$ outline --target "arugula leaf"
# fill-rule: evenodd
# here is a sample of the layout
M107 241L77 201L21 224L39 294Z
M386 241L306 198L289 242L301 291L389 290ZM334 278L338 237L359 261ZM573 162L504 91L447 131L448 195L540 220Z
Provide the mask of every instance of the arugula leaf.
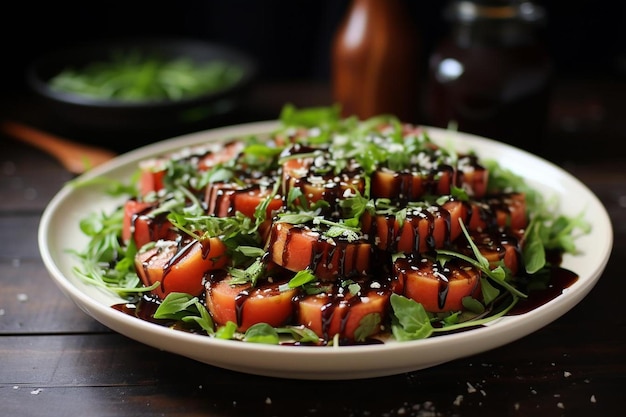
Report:
M128 196L132 198L136 197L138 193L136 183L139 172L136 172L131 179L130 183L126 183L105 177L96 177L85 180L86 179L77 178L69 181L67 184L75 188L91 187L96 186L104 186L105 188L104 192L108 195L113 196Z
M267 323L257 323L248 328L245 333L243 339L246 342L256 343L271 344L279 344L280 341L278 331Z
M296 288L302 286L306 284L314 281L318 278L309 270L301 270L296 273L290 280L288 284L288 288Z
M225 325L219 326L215 333L215 337L221 339L230 340L235 338L237 327L236 323L232 322L233 321L228 321Z
M188 294L176 292L173 292L168 294L159 306L153 315L154 319L172 319L187 322L193 322L197 324L209 334L214 334L214 324L207 310L197 297Z
M282 109L279 118L283 126L288 127L294 126L299 127L323 127L330 128L335 126L339 123L341 108L338 104L328 107L312 107L301 109L296 108L293 104L287 103Z
M430 318L423 306L413 300L394 293L390 296L390 301L393 311L392 332L395 338L400 341L415 340L429 337L434 331Z
M527 273L532 274L536 273L544 267L546 263L545 249L540 229L541 225L537 219L532 220L527 228L525 235L525 244L522 252L525 265L525 269Z
M228 271L232 278L231 283L234 284L238 284L251 283L252 286L255 286L258 280L262 277L265 272L265 265L259 257L251 264L245 269L241 269L232 267L228 267Z
M485 305L490 305L500 294L500 290L496 288L492 285L488 279L482 277L480 278L482 297L483 295L483 301Z
M279 334L285 334L293 338L296 342L303 343L310 343L316 345L320 343L320 339L315 332L308 328L304 326L287 326L274 329Z
M354 333L355 340L358 342L363 342L369 337L375 334L380 330L381 316L379 313L369 313L360 320L359 324Z
M253 228L250 229L250 233L258 231L259 227L265 222L267 215L267 210L269 205L276 196L280 187L281 183L280 181L275 181L271 193L265 198L262 201L256 208L254 212L254 218L255 220Z

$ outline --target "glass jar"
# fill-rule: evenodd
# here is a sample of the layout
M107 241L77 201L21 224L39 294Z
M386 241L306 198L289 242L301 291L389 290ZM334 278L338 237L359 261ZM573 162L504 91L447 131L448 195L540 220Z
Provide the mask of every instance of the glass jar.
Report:
M445 128L451 123L455 123L458 130L492 138L535 152L540 150L548 115L549 89L552 70L551 60L541 37L541 32L545 19L544 9L533 3L524 1L485 0L481 1L452 1L444 14L451 23L451 33L439 43L430 57L425 108L429 124Z

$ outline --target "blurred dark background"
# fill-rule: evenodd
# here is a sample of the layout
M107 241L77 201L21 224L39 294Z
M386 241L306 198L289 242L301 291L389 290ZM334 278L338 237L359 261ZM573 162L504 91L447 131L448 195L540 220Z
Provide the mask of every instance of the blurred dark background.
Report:
M5 98L26 88L23 72L38 55L61 46L115 37L164 35L193 38L226 44L251 55L259 64L257 87L252 100L255 113L233 121L275 118L280 105L297 95L315 103L329 98L331 40L350 4L350 0L273 0L253 1L239 0L166 2L124 1L115 0L104 3L11 2L4 5L1 44L2 56L0 94ZM553 64L554 86L548 117L548 140L544 140L543 155L556 161L564 144L568 146L572 158L587 159L587 146L592 137L598 154L619 158L625 156L621 144L626 138L626 111L623 105L626 92L626 2L610 0L536 0L535 3L545 8L547 18L542 35ZM446 1L405 0L412 20L417 28L422 46L420 62L425 74L429 57L438 43L450 30L450 24L442 16ZM308 87L307 94L295 93L294 87ZM271 95L264 88L271 85Z
M46 50L65 44L126 35L171 35L200 38L235 46L253 55L260 64L260 76L263 81L310 79L327 80L329 75L329 53L331 38L348 6L349 0L270 0L254 1L238 0L169 2L115 1L100 3L88 2L77 3L61 2L7 2L3 8L2 53L3 89L20 87L20 76L25 66L35 57ZM590 0L552 1L536 1L546 9L548 18L545 30L545 39L555 64L556 73L561 77L626 79L626 2L609 0ZM449 29L442 15L446 1L407 1L412 17L420 32L424 49L424 62L435 44Z

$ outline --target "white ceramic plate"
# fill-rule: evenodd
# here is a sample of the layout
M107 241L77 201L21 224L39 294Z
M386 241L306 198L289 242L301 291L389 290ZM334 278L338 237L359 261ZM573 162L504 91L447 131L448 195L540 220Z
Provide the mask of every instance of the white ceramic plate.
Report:
M495 348L528 335L563 315L585 297L597 282L607 263L613 243L613 232L607 212L595 195L577 179L556 166L531 154L498 142L470 135L429 127L430 136L438 143L452 141L458 150L473 149L482 157L497 159L501 164L526 178L528 182L547 196L556 196L561 200L561 212L574 216L584 210L593 230L576 242L582 254L575 256L565 255L562 266L579 274L579 279L561 295L549 302L525 314L504 317L485 327L429 339L407 342L391 342L379 345L327 347L285 346L264 345L217 339L174 330L144 321L111 308L110 306L124 301L108 292L86 284L74 275L72 268L78 263L66 250L70 248L81 249L87 240L78 227L79 220L90 213L111 210L120 202L107 197L98 187L74 189L66 185L50 202L41 219L38 238L42 258L56 284L86 313L113 330L150 346L194 359L211 365L252 374L303 379L351 379L382 376L414 371ZM188 146L213 141L220 141L247 134L268 132L278 125L272 121L240 125L191 134L150 145L123 155L83 175L84 179L102 176L124 181L130 178L140 160Z

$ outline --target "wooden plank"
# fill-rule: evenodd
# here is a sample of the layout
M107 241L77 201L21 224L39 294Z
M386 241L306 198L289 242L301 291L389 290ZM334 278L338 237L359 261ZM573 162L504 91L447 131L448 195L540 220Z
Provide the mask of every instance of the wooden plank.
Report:
M594 345L583 341L577 345L561 346L555 342L554 333L547 329L502 348L421 371L389 377L351 381L304 381L253 376L219 369L142 345L119 335L4 337L0 339L0 354L4 362L0 374L0 401L5 415L18 416L82 415L97 416L131 415L136 416L159 415L323 416L474 415L515 415L552 416L573 410L573 415L610 415L622 402L621 388L626 381L624 365L618 365L622 353L618 345L594 353Z
M70 173L64 170L55 160L41 152L25 145L3 137L0 143L0 194L1 198L0 205L2 211L18 213L29 212L41 212L49 201L64 184L73 177Z
M105 332L109 331L106 327L101 325L87 315L57 288L45 269L41 261L0 263L0 334L23 334Z
M37 237L39 221L39 215L33 215L23 216L15 215L2 215L0 218L0 242L2 242L2 249L0 252L0 262L21 262L37 260L41 259L37 242Z

